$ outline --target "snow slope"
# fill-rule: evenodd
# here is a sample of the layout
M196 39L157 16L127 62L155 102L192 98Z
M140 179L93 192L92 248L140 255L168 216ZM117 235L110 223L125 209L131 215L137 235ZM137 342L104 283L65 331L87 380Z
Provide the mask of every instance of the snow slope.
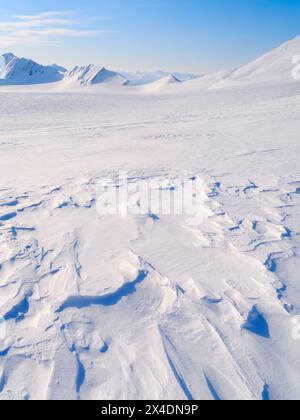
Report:
M171 86L176 85L181 83L179 79L177 79L174 75L170 74L154 82L146 84L141 86L143 92L153 93L154 92L163 90L168 87Z
M7 65L10 61L14 59L14 55L11 53L7 53L0 56L0 78L2 78L2 74L4 77L4 72Z
M232 73L229 69L224 71L218 71L214 73L210 74L194 79L187 81L178 86L177 93L181 92L185 94L192 94L196 92L200 92L208 90L213 88L221 82L225 81L229 78Z
M300 55L300 35L294 39L285 43L277 48L250 63L238 69L226 80L215 86L218 87L228 87L238 85L263 83L267 84L290 83L293 81L292 74L293 69L296 63L293 63L293 58Z
M3 55L0 59L0 85L16 85L37 84L57 82L63 78L63 70L54 66L43 66L31 60L23 58L19 58L10 53Z

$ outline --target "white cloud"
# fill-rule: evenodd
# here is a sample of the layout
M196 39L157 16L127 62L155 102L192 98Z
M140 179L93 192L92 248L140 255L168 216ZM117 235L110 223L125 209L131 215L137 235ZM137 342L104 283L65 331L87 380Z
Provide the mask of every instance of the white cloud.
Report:
M88 21L79 20L75 18L73 12L66 12L50 11L34 15L26 16L16 16L9 22L0 22L0 47L19 45L55 42L55 38L63 37L68 38L87 38L110 32L103 30L87 30L82 26Z
M60 28L48 28L41 30L31 30L29 29L19 30L11 33L10 36L17 38L21 37L22 38L28 37L33 38L40 38L50 36L54 36L73 37L77 38L78 37L90 37L101 33L100 31L78 30L74 29Z
M38 20L50 18L62 18L68 16L73 15L73 12L71 11L49 11L51 12L46 12L34 15L19 15L13 16L17 19L22 20Z
M8 48L16 46L29 46L34 44L36 45L41 44L45 45L48 44L52 44L54 41L43 39L39 37L33 36L29 36L23 37L19 35L15 36L16 35L10 35L6 36L0 36L0 46L3 48Z
M25 28L44 27L48 25L57 26L64 26L73 25L81 22L69 19L41 19L39 20L35 20L8 22L0 22L0 31L8 31L20 28Z

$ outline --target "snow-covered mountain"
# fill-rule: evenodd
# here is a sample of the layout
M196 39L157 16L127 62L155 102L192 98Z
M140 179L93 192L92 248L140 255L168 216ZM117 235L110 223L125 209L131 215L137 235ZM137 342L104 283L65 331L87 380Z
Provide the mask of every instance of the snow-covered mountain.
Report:
M64 75L63 69L55 65L53 66L44 66L37 63L32 60L24 58L20 58L11 53L7 53L0 57L0 84L9 85L25 85L56 82L63 79Z
M162 71L146 72L147 71L125 72L121 71L120 74L122 74L126 79L130 80L131 84L140 85L154 82L166 77L170 75L170 73ZM180 81L185 81L195 79L199 77L202 77L191 73L183 73L173 72L172 75L173 75Z
M37 63L32 60L24 58L19 58L11 53L5 53L0 58L0 85L24 85L48 83L62 82L64 86L84 86L100 84L110 84L123 85L128 82L126 78L116 72L108 70L104 67L96 66L92 64L85 66L77 66L69 71L63 67L56 64L49 66L44 66Z
M285 43L264 55L246 65L245 65L234 71L232 73L227 79L223 80L215 86L217 88L233 86L235 85L264 83L273 84L293 82L293 69L295 69L296 63L292 61L298 56L300 56L300 36L299 36Z
M119 72L108 70L104 67L91 64L86 66L77 66L69 71L55 64L51 66L43 66L29 59L16 57L12 52L0 56L0 85L24 85L59 82L59 86L67 87L86 86L104 84L119 86L127 85L134 86L144 85L142 91L158 91L168 85L183 82L184 88L179 88L183 90L198 89L202 90L209 89L217 89L225 87L261 84L279 84L293 82L293 72L297 65L296 57L300 55L300 35L252 62L237 69L229 71L221 71L203 76L197 76L193 74L176 73L170 74L161 71L153 72L138 71L134 73L124 72Z
M108 70L104 67L96 66L92 64L86 66L77 66L73 68L73 69L66 73L63 83L67 85L71 84L82 86L94 85L99 84L109 84L124 85L128 82L126 78L116 72Z

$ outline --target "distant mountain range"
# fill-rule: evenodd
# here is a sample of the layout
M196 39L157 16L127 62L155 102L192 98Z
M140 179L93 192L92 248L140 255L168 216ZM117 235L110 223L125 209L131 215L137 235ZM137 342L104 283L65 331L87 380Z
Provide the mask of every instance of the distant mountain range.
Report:
M101 84L121 86L134 86L145 85L145 91L157 90L171 84L177 84L184 82L191 89L215 89L248 84L267 83L284 83L293 81L293 71L296 72L296 66L299 67L299 78L300 76L300 35L294 39L284 44L250 63L235 70L227 71L222 71L204 76L198 76L189 73L185 74L177 73L170 74L162 71L150 72L137 71L133 73L108 70L104 67L91 64L86 66L77 66L70 70L57 65L44 66L26 58L19 58L10 52L0 56L0 85L25 85L57 83L62 87L88 86Z
M140 85L154 82L164 78L171 75L175 77L179 81L183 82L184 81L195 79L201 77L191 73L177 73L179 72L170 73L162 71L149 72L143 71L129 72L125 72L119 71L126 79L130 80L132 84Z
M58 82L63 82L67 85L74 85L83 86L99 84L108 84L129 85L127 84L138 85L155 82L159 80L166 80L169 76L170 80L179 82L196 78L196 76L191 74L185 74L177 73L171 74L159 71L150 73L144 72L128 73L112 71L100 66L96 66L92 64L85 66L77 66L69 71L63 67L56 65L44 66L35 62L32 59L20 58L11 53L6 53L0 57L0 85L19 85L44 84Z

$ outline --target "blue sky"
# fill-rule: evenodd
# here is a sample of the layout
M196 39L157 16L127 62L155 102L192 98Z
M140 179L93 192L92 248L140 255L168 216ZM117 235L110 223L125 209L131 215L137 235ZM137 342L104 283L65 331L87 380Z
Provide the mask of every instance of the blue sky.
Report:
M55 62L69 67L78 64L94 63L121 70L146 70L191 71L199 74L225 68L231 68L247 62L287 40L300 34L300 0L63 0L0 0L1 11L0 22L0 53L11 51L18 55L29 57L46 64Z

